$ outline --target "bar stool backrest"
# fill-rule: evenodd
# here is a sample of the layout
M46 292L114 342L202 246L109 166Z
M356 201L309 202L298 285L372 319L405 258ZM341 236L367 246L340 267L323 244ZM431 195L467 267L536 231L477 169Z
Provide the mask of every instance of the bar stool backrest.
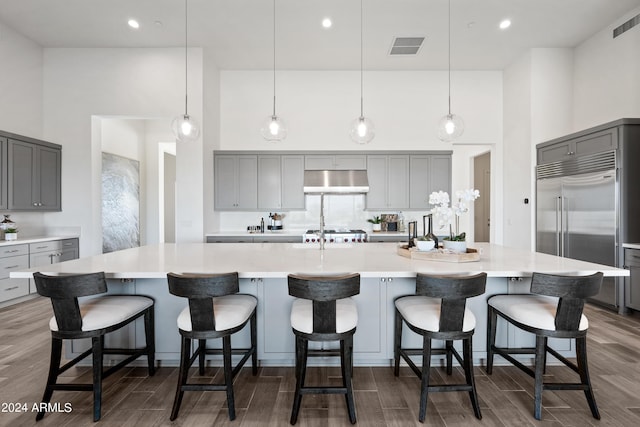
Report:
M569 331L577 331L579 327L584 305L585 299L595 295L599 292L602 283L603 273L599 272L592 275L586 276L570 276L554 275L539 273L534 273L532 277L531 288L531 293L535 294L555 297L559 297L555 320L556 330Z
M313 302L313 333L336 333L336 300L350 297L359 294L360 290L360 275L356 273L351 274L330 276L316 276L296 275L292 274L288 276L288 283L289 295L299 298L310 300Z
M33 276L38 294L50 298L52 303L54 313L59 331L81 331L82 327L82 318L78 301L78 297L90 296L107 292L107 285L105 279L104 272L74 275L69 275L51 276L36 272Z
M435 276L418 273L416 279L416 294L433 298L441 298L440 325L438 330L450 332L462 331L467 298L483 294L485 291L487 274L485 273L469 276Z
M192 328L193 331L211 331L215 330L215 324L214 307L212 298L234 294L239 292L239 287L238 272L233 273L215 274L185 274L167 273L169 292L174 295L187 298L188 297Z

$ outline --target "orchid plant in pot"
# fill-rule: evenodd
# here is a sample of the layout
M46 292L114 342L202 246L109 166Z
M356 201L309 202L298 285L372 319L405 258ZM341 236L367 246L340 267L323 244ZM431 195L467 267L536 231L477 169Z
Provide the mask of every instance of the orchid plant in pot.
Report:
M443 248L451 250L455 252L466 252L466 232L460 232L460 216L469 211L470 204L474 202L480 195L479 191L475 189L457 190L455 196L455 200L451 202L451 206L449 206L450 202L449 194L447 192L439 191L431 193L429 197L429 203L434 206L431 212L435 219L439 229L449 228L449 235L443 239ZM452 230L455 224L455 232Z

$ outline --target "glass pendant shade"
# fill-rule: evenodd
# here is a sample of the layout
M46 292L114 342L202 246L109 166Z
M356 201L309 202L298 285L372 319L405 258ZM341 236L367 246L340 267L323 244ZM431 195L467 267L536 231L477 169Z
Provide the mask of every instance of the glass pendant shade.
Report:
M372 141L375 136L375 127L372 121L366 117L360 116L354 120L351 124L350 131L350 136L352 140L356 143L361 144L366 144Z
M286 138L288 131L286 124L282 118L276 115L271 115L266 117L261 128L261 133L264 139L271 142L277 142L282 140Z
M191 142L197 140L200 134L200 127L196 120L187 114L183 114L174 118L172 122L172 130L177 140L181 142Z
M447 142L451 142L461 136L464 131L464 122L460 116L450 113L440 119L437 129L438 131L438 138L442 141Z

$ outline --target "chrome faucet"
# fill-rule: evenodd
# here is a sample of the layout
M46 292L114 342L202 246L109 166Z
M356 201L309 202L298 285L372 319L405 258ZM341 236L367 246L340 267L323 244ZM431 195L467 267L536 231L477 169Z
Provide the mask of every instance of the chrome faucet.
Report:
M319 238L320 250L324 250L325 248L325 235L324 228L325 224L324 215L324 193L320 193L320 221Z

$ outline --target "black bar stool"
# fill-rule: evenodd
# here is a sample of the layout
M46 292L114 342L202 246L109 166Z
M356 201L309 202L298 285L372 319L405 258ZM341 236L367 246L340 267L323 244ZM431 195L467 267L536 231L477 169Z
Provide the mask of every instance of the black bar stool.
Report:
M252 362L252 375L257 375L257 325L256 314L257 300L253 295L239 294L238 272L212 275L167 273L170 294L188 298L189 304L179 315L177 321L179 332L182 338L180 368L177 388L170 420L175 420L178 415L184 391L226 391L229 419L235 420L235 412L233 379L251 356ZM206 354L223 354L224 384L187 384L188 370L198 357L199 367L200 376L204 374ZM231 349L231 335L243 329L250 322L251 347L247 349ZM222 338L223 349L206 349L206 339ZM243 356L236 366L232 366L231 354L239 354ZM191 356L191 342L198 339L198 347Z
M353 360L353 336L357 327L358 316L356 304L350 297L360 293L360 274L350 274L346 275L322 276L288 275L289 294L295 297L291 311L291 325L296 338L296 368L296 388L290 423L296 424L303 394L345 394L349 420L353 425L356 421L356 414L352 386ZM307 360L308 356L339 356L341 360L342 387L308 387L304 385L306 373ZM308 350L308 341L340 341L340 351L328 350Z
M472 338L476 323L475 315L466 308L466 299L485 293L486 273L469 276L431 276L418 273L416 279L416 295L398 297L395 301L395 327L394 348L395 376L399 376L399 365L401 356L421 380L421 391L419 415L419 422L425 422L428 392L468 391L475 415L478 419L482 419L476 391L473 370ZM432 354L446 354L446 372L451 376L453 356L464 368L466 384L433 385L429 384L431 358ZM414 332L423 337L423 347L419 349L402 348L402 329L403 321ZM431 343L433 339L445 341L445 349L431 349ZM421 371L410 358L409 355L422 355L422 368ZM453 346L453 340L463 340L463 358Z
M541 420L542 390L583 390L594 418L600 419L588 372L586 344L586 336L588 328L588 319L582 314L585 300L599 292L602 281L603 273L597 273L587 276L565 276L534 273L531 282L531 294L494 295L488 298L487 355L487 373L492 374L494 354L499 354L529 375L534 378L534 418ZM495 346L497 315L523 330L536 335L536 345L535 349L505 348ZM543 383L543 377L546 367L546 355L547 351L580 375L581 383ZM549 337L575 339L576 349L577 365L568 360L546 344ZM534 370L514 358L510 354L535 354Z
M98 421L101 417L102 381L115 372L140 356L147 355L149 377L154 375L155 344L154 335L154 300L148 296L125 295L108 295L95 297L79 303L78 298L105 293L107 289L104 272L90 274L50 276L39 273L33 274L38 294L51 299L54 315L49 324L52 338L52 342L49 373L42 402L49 403L54 390L77 391L93 391L93 420ZM144 315L146 346L140 349L112 349L104 348L104 335L123 327ZM57 383L58 376L91 354L93 355L93 384L83 384ZM63 339L91 338L92 344L91 348L60 367ZM103 372L103 354L122 354L129 357ZM37 422L45 416L42 410L36 417Z

